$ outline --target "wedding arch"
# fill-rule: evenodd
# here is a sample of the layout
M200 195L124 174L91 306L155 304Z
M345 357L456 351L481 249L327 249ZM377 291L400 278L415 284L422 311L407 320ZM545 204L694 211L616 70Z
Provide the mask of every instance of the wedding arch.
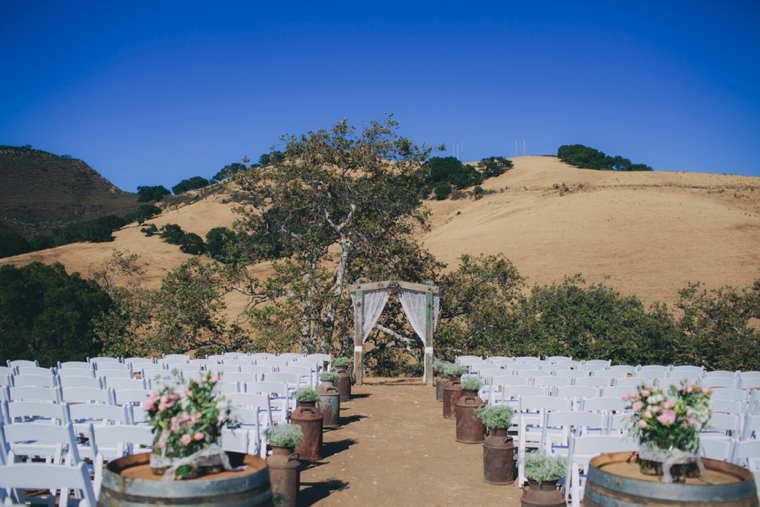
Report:
M430 282L422 284L398 281L383 281L363 284L358 283L350 285L349 290L351 295L354 314L354 373L358 382L363 384L363 345L380 316L391 294L397 294L403 309L412 327L424 345L424 382L428 385L433 386L433 337L437 324L440 301L439 289Z

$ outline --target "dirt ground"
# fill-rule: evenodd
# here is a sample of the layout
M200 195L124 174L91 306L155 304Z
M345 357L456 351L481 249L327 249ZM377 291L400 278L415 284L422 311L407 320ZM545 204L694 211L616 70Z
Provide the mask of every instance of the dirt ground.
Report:
M508 486L492 486L483 482L482 444L460 444L455 441L455 420L442 418L442 403L435 400L435 389L422 384L421 379L399 379L365 378L365 385L353 385L353 400L341 404L341 429L324 431L323 460L310 465L302 472L299 505L338 506L432 506L495 505L518 506L522 490L515 484Z

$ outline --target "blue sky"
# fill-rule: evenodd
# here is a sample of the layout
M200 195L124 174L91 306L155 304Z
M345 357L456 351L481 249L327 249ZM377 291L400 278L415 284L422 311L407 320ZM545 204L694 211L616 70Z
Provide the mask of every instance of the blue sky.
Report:
M463 141L466 161L493 155L514 156L514 137L525 136L528 154L555 154L559 145L580 143L663 170L760 175L760 2L490 2L322 2L77 2L0 0L0 144L23 145L82 159L122 189L135 192L137 185L172 185L192 175L211 176L226 164L267 152L283 133L296 134L328 127L343 118L358 126L390 112L401 122L401 133L416 141L435 145Z

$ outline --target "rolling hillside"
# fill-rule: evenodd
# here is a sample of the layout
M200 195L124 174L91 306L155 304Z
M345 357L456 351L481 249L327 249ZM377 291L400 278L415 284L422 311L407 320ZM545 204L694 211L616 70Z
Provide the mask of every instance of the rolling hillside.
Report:
M712 174L655 172L629 173L576 169L552 157L521 157L513 159L516 168L503 175L486 181L482 187L490 193L477 200L469 199L426 202L432 211L431 230L420 234L419 241L453 270L461 254L502 254L511 259L530 283L550 283L580 272L591 283L609 278L606 283L625 294L635 294L647 304L660 300L672 305L688 281L703 281L709 289L724 285L745 286L760 276L760 178ZM150 288L158 286L164 273L190 257L155 237L145 237L135 225L116 232L114 243L76 244L0 260L20 266L35 260L63 263L69 272L78 271L86 275L88 266L107 260L114 248L139 253L148 268L143 283ZM158 226L176 222L186 231L202 235L215 226L230 226L236 217L224 194L214 194L196 203L165 212L153 221ZM242 309L243 302L232 298L230 312ZM265 265L257 270L263 275L270 270Z

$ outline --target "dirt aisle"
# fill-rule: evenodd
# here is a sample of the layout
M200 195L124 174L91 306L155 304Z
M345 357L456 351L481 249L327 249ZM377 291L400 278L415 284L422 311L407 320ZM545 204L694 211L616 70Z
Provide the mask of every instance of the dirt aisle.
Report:
M455 443L455 420L442 418L442 404L436 401L433 388L425 386L418 380L369 378L364 386L353 386L354 399L341 405L342 428L324 432L323 460L312 465L301 473L300 505L340 506L427 506L496 505L519 506L522 491L515 484L510 486L491 486L482 481L482 446Z

